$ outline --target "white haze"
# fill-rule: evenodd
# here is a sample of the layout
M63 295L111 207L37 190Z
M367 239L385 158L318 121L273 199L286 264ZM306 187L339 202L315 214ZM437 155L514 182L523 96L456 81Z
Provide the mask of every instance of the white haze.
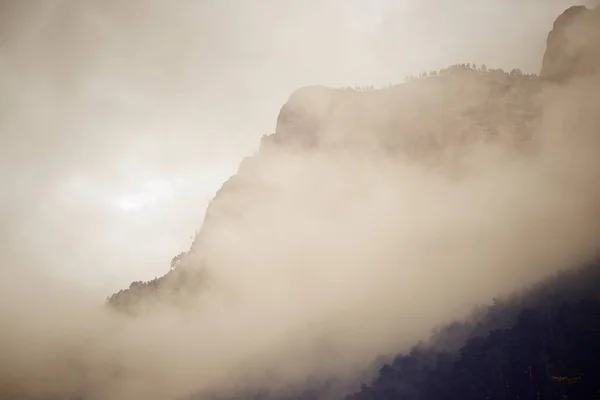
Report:
M233 198L249 209L243 225L223 223L213 237L207 258L215 265L214 282L193 311L168 311L130 321L109 313L101 303L106 292L165 272L170 258L187 246L209 199L236 167L242 157L253 152L261 135L272 131L279 107L296 87L307 84L385 84L401 80L404 76L462 61L537 71L551 23L571 2L508 1L501 3L462 0L461 4L446 2L382 3L364 19L360 2L257 2L105 2L2 3L0 120L2 191L0 310L0 381L8 391L20 386L35 394L72 393L84 389L98 398L127 399L175 398L198 388L231 388L230 373L250 361L250 382L262 383L262 373L276 368L289 382L308 373L342 373L378 354L401 349L424 337L433 325L464 314L471 306L497 293L516 289L561 268L593 256L597 245L598 164L596 131L599 125L597 104L587 101L583 84L559 95L546 92L541 154L532 159L490 158L485 148L475 150L467 177L456 183L371 153L360 159L343 155L292 153L268 155L261 161L274 166L267 178L273 198ZM344 355L324 363L311 345L322 338L324 349ZM115 365L125 371L118 377L111 375Z
M303 85L322 84L333 86L397 83L409 75L463 61L533 71L539 69L545 38L554 18L571 3L567 1L509 1L499 2L462 0L458 3L439 1L362 2L358 1L235 1L109 1L2 2L0 37L1 138L0 159L3 182L0 205L3 212L2 234L13 259L45 266L45 271L96 289L97 295L116 290L134 279L149 279L162 274L171 257L188 247L207 203L224 180L233 173L242 157L253 152L261 135L273 131L277 112L292 91ZM160 193L147 188L170 187ZM147 204L135 212L135 204Z

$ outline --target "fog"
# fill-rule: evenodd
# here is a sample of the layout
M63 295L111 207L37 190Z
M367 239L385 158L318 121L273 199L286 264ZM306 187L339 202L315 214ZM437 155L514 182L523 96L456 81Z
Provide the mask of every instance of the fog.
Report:
M279 108L295 88L313 83L335 86L397 83L412 74L462 61L535 71L539 70L546 34L555 17L571 3L567 1L449 2L369 2L327 2L253 2L179 1L172 5L159 1L56 1L38 5L25 2L2 2L0 41L1 92L2 104L0 159L6 182L2 187L3 235L9 235L13 257L24 262L47 265L51 273L98 290L98 295L115 290L136 279L148 279L161 274L172 256L187 248L209 199L227 177L234 173L241 158L253 152L262 134L272 133ZM79 228L87 219L85 236Z
M265 151L247 167L260 174L242 174L240 184L260 188L243 190L214 211L215 226L204 248L211 270L211 285L190 311L167 309L134 320L115 315L103 306L104 297L134 281L165 274L171 257L188 248L209 201L246 155L255 152L261 136L274 130L278 111L295 88L313 83L335 86L395 83L409 75L463 61L537 72L553 20L571 3L567 1L445 2L437 1L375 2L370 5L332 0L295 2L231 2L191 1L2 3L0 36L1 240L0 382L7 389L38 395L74 393L83 390L93 398L132 399L175 398L199 389L234 389L235 384L260 384L277 370L281 383L300 381L307 375L348 374L377 355L400 350L427 336L433 326L463 315L475 304L531 283L555 271L594 256L597 244L598 165L597 148L598 111L585 82L541 93L544 115L538 131L542 148L533 158L517 158L494 147L477 147L465 157L465 175L457 181L375 152ZM229 214L244 206L244 216Z

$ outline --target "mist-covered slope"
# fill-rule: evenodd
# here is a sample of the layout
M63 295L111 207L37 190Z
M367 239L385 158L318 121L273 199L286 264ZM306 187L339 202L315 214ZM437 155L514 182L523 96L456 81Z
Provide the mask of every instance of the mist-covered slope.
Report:
M474 306L527 288L561 271L572 269L598 259L600 238L600 161L600 113L595 36L585 26L598 11L574 8L559 17L550 34L540 76L465 64L430 73L384 89L363 91L308 86L294 92L280 110L274 134L264 136L256 153L242 162L236 175L225 182L207 209L205 220L189 251L174 258L169 273L151 282L137 282L108 299L112 308L135 315L151 315L169 310L194 310L184 316L195 319L204 345L218 347L205 358L231 368L217 379L197 377L200 393L262 398L336 398L358 389L357 382L370 382L354 395L356 399L436 398L452 389L452 398L532 396L562 385L561 377L577 379L577 367L559 364L581 350L565 340L544 335L559 325L572 329L581 340L589 340L587 321L595 328L597 267L593 265L580 274L560 276L575 283L562 287L555 282L467 317ZM380 354L392 354L406 351L387 364L373 381L369 381L373 359ZM565 26L584 27L586 34L564 42ZM471 383L469 375L484 371L476 390L463 394ZM427 341L433 327L445 326L424 347L410 348L419 341ZM527 343L542 350L520 357ZM530 384L526 386L518 369L525 365ZM194 387L195 380L186 374L186 387ZM499 382L519 389L497 389ZM580 366L590 374L588 358ZM516 374L502 382L502 373ZM594 289L582 288L581 282L590 283Z
M488 304L476 307L468 318L435 328L430 336L403 353L381 356L373 360L372 369L365 370L366 377L352 382L343 382L335 379L323 380L309 376L303 384L275 390L276 382L267 382L261 388L240 390L229 395L198 394L194 399L235 399L250 398L263 400L312 399L380 400L403 399L493 399L538 397L542 399L594 398L600 388L600 372L596 365L600 352L600 342L597 335L600 324L600 264L596 263L555 275L523 291L495 299Z
M135 308L141 298L146 300L154 296L163 297L186 286L198 272L208 266L206 254L212 252L208 243L221 224L234 223L233 218L241 217L253 207L253 199L269 197L268 178L293 181L292 174L288 180L284 174L288 156L296 157L296 168L312 169L310 155L321 159L329 157L333 160L345 154L358 160L375 156L381 159L399 160L446 174L459 176L463 167L460 163L473 147L483 143L494 144L512 152L524 154L536 150L534 129L541 115L537 97L543 85L537 76L524 74L517 70L508 72L463 64L454 66L384 89L366 91L317 87L306 87L294 92L280 111L275 133L264 137L256 154L244 160L237 174L224 183L207 209L205 220L189 251L173 259L171 271L163 277L147 283L135 282L130 288L111 297L110 303L124 309ZM278 172L278 156L284 168Z
M293 93L279 113L275 133L265 136L257 153L243 162L237 174L225 183L207 209L206 218L189 252L174 259L172 271L147 287L139 282L112 297L110 303L125 308L134 307L142 292L158 294L156 288L169 288L166 292L177 291L195 272L173 267L188 266L193 270L207 267L206 253L210 251L204 243L210 240L212 226L219 225L224 212L242 214L251 201L246 201L244 195L268 196L263 177L277 169L276 154L316 154L350 152L400 159L451 174L461 174L460 162L475 144L492 143L520 152L535 151L542 106L541 92L558 80L594 75L600 62L598 54L600 47L600 9L589 9L576 5L560 15L549 33L540 75L523 74L520 70L504 71L483 66L464 64L422 74L420 78L409 78L407 82L382 89L368 91L319 87L302 88Z
M380 368L378 375L353 395L346 396L347 400L412 398L419 399L539 398L543 399L594 398L600 390L600 371L597 367L597 361L600 356L600 341L598 337L600 326L600 264L596 263L569 273L562 274L537 285L525 292L503 300L495 300L492 305L479 308L469 320L445 326L434 334L430 342L415 346L410 352L396 355L393 360Z

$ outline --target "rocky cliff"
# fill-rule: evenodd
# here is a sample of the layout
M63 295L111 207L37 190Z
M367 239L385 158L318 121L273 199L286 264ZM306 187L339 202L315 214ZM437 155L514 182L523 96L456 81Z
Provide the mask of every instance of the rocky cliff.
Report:
M590 9L583 6L572 6L557 18L552 29L547 38L547 46L540 75L545 78L556 80L562 80L572 77L597 73L600 62L600 8Z
M245 214L252 214L253 204L264 204L275 199L271 194L275 185L280 192L283 181L294 181L277 165L292 154L303 155L298 167L310 169L309 155L353 154L357 157L375 152L394 159L401 159L430 168L453 165L470 146L482 142L494 142L521 152L530 150L533 144L531 132L538 114L535 95L541 89L538 77L495 70L483 70L457 65L427 77L384 89L363 92L354 90L313 87L302 88L295 92L281 109L274 134L264 136L257 153L243 161L236 175L225 182L207 208L205 220L189 251L173 260L171 269L165 276L146 283L138 282L111 297L108 302L121 310L136 313L156 302L181 304L180 292L198 290L207 279L207 273L219 268L216 255L228 251L223 248L236 249L235 239L221 241L224 234L243 222Z
M540 116L538 94L548 82L579 74L596 72L600 39L599 11L574 6L560 16L549 34L540 77L514 70L509 72L464 64L429 73L420 78L384 89L365 91L319 87L308 87L297 90L281 108L274 134L264 136L256 154L244 160L237 174L224 183L207 209L205 220L189 251L175 258L169 271L165 276L149 282L137 282L109 298L109 304L122 311L137 313L157 303L185 304L183 293L197 293L210 283L210 276L236 257L236 232L251 223L259 205L281 220L289 217L281 203L281 199L296 196L307 196L295 182L301 175L280 167L293 156L296 170L313 168L316 157L336 157L340 154L349 154L357 159L366 154L403 161L434 170L443 165L445 170L460 174L460 158L474 145L490 142L510 151L521 153L535 151L536 139L533 133ZM269 226L256 226L256 230L269 230Z

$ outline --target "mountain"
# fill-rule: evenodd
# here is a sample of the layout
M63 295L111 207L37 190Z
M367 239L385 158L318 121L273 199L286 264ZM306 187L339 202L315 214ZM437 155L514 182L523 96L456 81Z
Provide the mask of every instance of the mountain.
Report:
M253 274L254 270L229 270L228 265L259 264L261 258L241 260L236 250L251 235L264 236L275 242L265 244L277 249L279 236L289 235L299 221L296 214L321 216L334 213L338 205L311 194L336 183L323 166L343 159L359 167L365 160L380 159L400 160L407 165L458 180L466 171L465 160L473 148L485 143L521 159L538 152L542 146L539 134L548 98L557 102L565 98L576 98L580 94L566 83L577 79L594 95L600 57L599 9L572 7L558 17L549 36L539 76L467 64L454 65L387 88L374 90L337 89L318 86L304 87L294 92L280 110L274 133L264 136L256 153L242 162L237 173L225 182L207 208L202 226L188 251L174 258L167 275L148 282L137 282L110 297L107 302L113 309L133 315L152 312L155 307L166 305L180 307L193 306L198 297L228 274ZM571 394L587 398L599 389L595 384L600 379L594 371L592 357L600 356L592 335L598 328L598 263L577 272L562 275L529 291L481 308L468 319L442 327L427 341L406 354L399 354L381 367L377 375L348 398L357 400L403 398L411 399L460 398L562 398ZM293 390L289 398L318 399L335 397L352 391L343 382L314 382ZM235 398L282 398L264 389L251 394L243 393ZM286 225L290 230L272 232ZM301 252L287 257L302 257ZM239 252L246 257L253 252Z
M540 73L540 77L556 80L563 80L575 76L579 76L597 73L600 63L600 7L589 9L583 6L573 6L558 17L547 39L547 44Z
M216 215L221 213L221 208L231 208L235 214L243 211L245 204L228 205L243 197L239 191L260 191L261 184L254 181L270 163L265 161L272 153L284 153L296 148L320 150L348 150L369 151L375 148L397 157L402 157L431 166L449 162L447 148L453 148L459 153L473 143L491 141L514 147L518 151L529 151L535 140L532 134L540 112L537 96L545 85L553 81L595 73L600 62L600 8L588 9L581 5L570 8L558 17L548 37L540 75L523 74L518 68L508 72L502 70L467 64L454 65L444 69L423 74L404 83L377 90L333 89L319 86L302 88L293 93L280 111L274 133L263 137L260 147L255 155L244 160L237 174L225 182L208 207L205 220L189 251L175 259L171 270L165 276L146 283L135 282L130 287L110 297L109 303L121 309L135 309L139 298L157 297L163 299L185 287L196 288L199 275L206 266L206 242L210 241L211 229L220 223Z
M296 153L321 155L351 153L357 157L379 151L386 157L401 159L430 168L442 167L446 170L460 173L460 158L473 145L484 142L495 143L516 152L525 153L533 150L536 144L532 132L538 121L540 111L536 96L542 88L542 82L537 76L524 74L518 70L508 72L463 64L453 66L417 79L383 89L368 91L314 87L302 88L293 93L279 112L275 134L264 136L256 154L243 161L236 175L225 182L207 208L205 220L189 251L175 258L171 269L165 276L146 283L136 281L130 287L110 297L109 304L129 313L143 305L144 309L157 298L159 302L178 301L173 294L180 290L195 290L210 270L211 241L223 227L235 226L246 212L251 212L250 198L269 202L269 186L266 182L277 168L277 159ZM285 175L275 179L286 180Z

